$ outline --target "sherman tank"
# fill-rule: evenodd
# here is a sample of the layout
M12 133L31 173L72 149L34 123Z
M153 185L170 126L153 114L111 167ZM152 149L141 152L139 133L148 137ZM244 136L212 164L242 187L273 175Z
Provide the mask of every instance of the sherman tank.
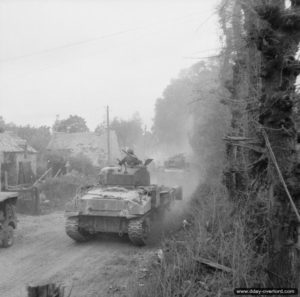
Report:
M69 237L76 241L81 242L91 239L95 234L104 233L118 233L120 236L127 235L133 244L140 246L146 245L148 239L152 224L156 221L160 219L165 210L169 208L174 201L182 199L182 188L177 186L175 187L168 187L155 185L151 185L150 180L150 175L146 166L153 160L149 159L143 164L130 168L125 166L105 167L100 172L100 181L98 185L84 187L79 190L74 198L66 207L66 232Z
M187 158L185 154L184 153L180 153L169 158L169 159L164 162L164 166L166 170L188 170L190 165L189 164L187 161Z
M5 248L10 246L13 245L14 241L14 230L17 226L17 221L15 207L16 209L16 204L18 196L18 192L0 192L0 247L4 247Z
M193 176L193 172L192 174L190 163L188 162L188 158L186 154L182 153L173 156L169 158L163 162L163 165L158 166L155 171L155 175L163 184L168 185L172 184L174 182L177 184L189 184L189 182Z

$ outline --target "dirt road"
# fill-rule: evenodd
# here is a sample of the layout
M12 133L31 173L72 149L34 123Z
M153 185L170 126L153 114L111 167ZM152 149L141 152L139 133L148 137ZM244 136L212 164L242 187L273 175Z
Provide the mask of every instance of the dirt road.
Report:
M130 276L136 271L143 266L143 262L152 248L138 248L131 245L128 241L117 238L99 238L88 243L80 244L74 242L64 233L64 219L62 211L38 217L28 216L19 216L19 224L14 245L7 249L0 249L0 297L26 297L26 285L47 282L62 283L68 289L72 288L71 297L91 297L122 296L125 291Z

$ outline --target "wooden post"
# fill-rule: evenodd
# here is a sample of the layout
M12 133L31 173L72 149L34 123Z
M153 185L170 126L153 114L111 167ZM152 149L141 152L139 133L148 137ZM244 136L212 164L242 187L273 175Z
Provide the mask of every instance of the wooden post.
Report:
M5 191L8 190L8 174L6 170L4 173L4 189Z
M62 168L60 168L55 175L54 178L58 177L62 170Z
M40 182L44 179L42 178L45 178L50 171L52 172L52 168L49 168L49 170L48 168L40 178L36 180L32 186L34 187L35 186Z
M109 106L107 106L107 161L109 166L110 164L111 159L110 152L110 130L109 115Z
M39 215L40 213L40 200L39 189L37 187L33 187L32 192L33 190L33 194L34 208L34 215Z
M0 193L2 190L2 173L1 169L2 165L2 163L0 160Z

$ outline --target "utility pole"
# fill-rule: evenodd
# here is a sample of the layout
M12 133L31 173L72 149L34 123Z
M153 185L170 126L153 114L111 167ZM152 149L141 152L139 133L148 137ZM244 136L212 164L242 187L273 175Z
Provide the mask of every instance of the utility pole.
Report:
M2 163L0 159L0 193L2 190L2 178L1 165Z
M109 106L107 106L107 162L109 166L110 164L111 157L110 154L110 130L109 115Z

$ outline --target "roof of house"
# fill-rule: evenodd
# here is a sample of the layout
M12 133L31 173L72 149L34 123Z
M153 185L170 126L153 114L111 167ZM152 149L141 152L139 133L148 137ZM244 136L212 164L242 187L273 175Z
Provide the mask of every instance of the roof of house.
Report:
M61 150L68 151L74 155L82 153L89 157L95 164L97 163L99 158L104 160L107 156L107 135L105 134L99 135L95 133L90 132L70 133L59 132L55 132L52 137L46 149L54 151ZM115 131L110 131L110 141L111 155L113 158L117 158L120 156L120 152L116 134Z
M11 132L7 131L6 132L0 133L0 151L3 152L25 152L25 150L30 153L37 153L37 151L31 146L27 143L27 141L17 136Z

